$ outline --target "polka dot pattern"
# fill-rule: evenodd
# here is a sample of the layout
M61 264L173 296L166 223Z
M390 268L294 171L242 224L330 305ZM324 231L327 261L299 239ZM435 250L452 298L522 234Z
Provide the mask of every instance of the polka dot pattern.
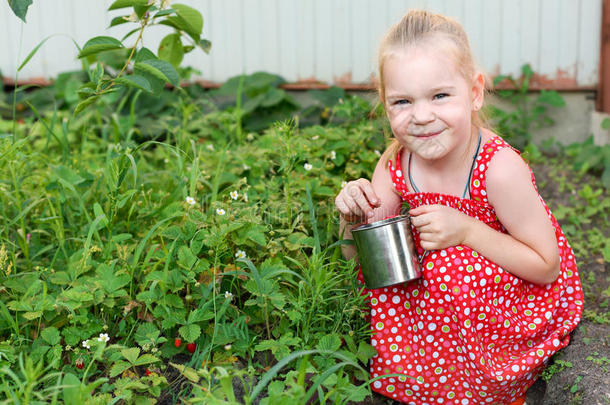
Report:
M371 307L371 343L378 351L370 364L371 378L389 374L403 374L401 378L390 377L375 381L371 386L373 390L401 402L412 404L507 404L522 396L538 377L550 357L569 343L569 334L581 319L583 296L573 253L556 220L545 203L545 208L555 228L561 257L561 273L553 284L539 286L517 278L465 245L430 252L423 261L423 277L418 280L400 285L365 291ZM491 160L498 150L510 146L499 137L494 137L482 146L472 175L470 200L438 193L412 193L408 191L398 155L395 162L389 161L389 168L396 191L414 208L426 204L443 204L457 209L482 221L494 229L505 232L485 194L485 174ZM412 227L419 256L423 256L417 229Z

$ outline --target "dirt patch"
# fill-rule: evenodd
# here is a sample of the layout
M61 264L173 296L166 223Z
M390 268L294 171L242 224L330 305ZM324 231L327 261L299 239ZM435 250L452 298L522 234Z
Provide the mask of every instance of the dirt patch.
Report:
M593 323L589 321L583 321L572 335L572 343L553 358L553 363L561 366L562 370L553 375L546 384L544 395L541 402L530 401L530 397L528 392L528 405L580 404L587 405L605 405L610 404L610 356L608 326Z

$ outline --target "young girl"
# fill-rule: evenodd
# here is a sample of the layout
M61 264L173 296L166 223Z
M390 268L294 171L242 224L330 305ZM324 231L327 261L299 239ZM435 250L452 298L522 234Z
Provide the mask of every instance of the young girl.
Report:
M423 11L411 11L389 30L381 44L379 54L380 98L384 105L395 138L378 163L371 181L360 179L348 183L335 199L345 237L351 238L351 229L363 222L371 222L399 213L403 200L409 203L413 234L424 270L422 279L392 287L370 290L372 345L379 351L370 364L371 377L398 373L404 376L383 378L373 383L372 388L381 394L409 404L499 404L522 403L526 391L537 378L550 357L568 344L569 334L580 320L583 298L573 253L555 219L538 193L532 172L516 151L484 125L479 113L483 104L485 85L484 75L476 69L465 32L458 23L448 18ZM347 258L355 256L354 247L346 246L344 254Z

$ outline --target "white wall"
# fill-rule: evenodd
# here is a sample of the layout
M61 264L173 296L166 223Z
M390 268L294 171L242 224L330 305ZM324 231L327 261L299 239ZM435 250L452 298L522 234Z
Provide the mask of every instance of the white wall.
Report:
M576 87L589 87L597 85L601 26L601 0L236 0L177 0L200 10L204 17L204 37L212 41L212 50L209 56L198 50L186 56L184 63L202 71L200 78L219 83L242 72L249 73L261 70L279 74L291 82L313 78L330 84L343 78L352 83L368 83L375 72L376 47L385 30L410 8L424 8L454 17L463 24L470 37L472 47L482 67L492 74L512 74L518 76L522 64L529 63L542 78ZM79 68L73 39L81 46L91 37L101 35L120 37L129 30L128 24L106 30L112 17L122 14L120 10L106 13L111 0L34 0L24 25L12 12L5 1L0 1L0 69L6 77L13 77L20 62L44 38L53 34L64 34L51 38L19 74L19 79L40 77L52 78L62 71ZM171 31L170 27L152 27L145 37L145 44L155 50L161 38ZM135 37L124 44L131 45Z

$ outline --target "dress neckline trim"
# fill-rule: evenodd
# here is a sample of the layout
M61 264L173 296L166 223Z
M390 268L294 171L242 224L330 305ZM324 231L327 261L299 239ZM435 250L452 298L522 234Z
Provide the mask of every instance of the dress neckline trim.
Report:
M454 199L471 203L485 205L490 205L482 201L476 200L469 198L463 198L455 195L438 192L425 191L423 192L411 192L407 190L404 194L405 197L411 197L415 198L420 197L441 196L439 197ZM494 141L498 139L504 142L504 140L498 135L494 135L483 144L480 148L481 150ZM400 159L403 151L400 151L396 158L396 168L402 170L402 166L400 163ZM480 153L476 156L475 162L479 160L482 155ZM406 189L406 181L403 175L402 180Z
M481 145L481 141L482 137L480 127L478 133L478 138L477 145L474 155L473 153L472 161L468 176L463 193L461 198L464 199L468 191L469 193L472 176L473 170L474 170L476 161L477 161ZM409 155L407 172L412 189L418 193L422 193L415 184L412 178L411 173L411 160L412 154L410 151Z

